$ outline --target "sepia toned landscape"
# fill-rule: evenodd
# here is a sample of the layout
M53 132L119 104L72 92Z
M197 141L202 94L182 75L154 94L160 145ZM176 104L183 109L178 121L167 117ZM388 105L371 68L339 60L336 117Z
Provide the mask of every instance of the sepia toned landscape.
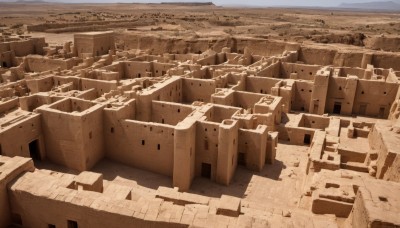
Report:
M318 227L359 228L400 227L400 13L395 2L380 2L387 10L370 10L379 5L369 3L363 6L344 3L336 8L310 7L284 8L221 6L206 2L147 4L132 3L74 4L18 1L0 3L0 227L64 228L97 227Z

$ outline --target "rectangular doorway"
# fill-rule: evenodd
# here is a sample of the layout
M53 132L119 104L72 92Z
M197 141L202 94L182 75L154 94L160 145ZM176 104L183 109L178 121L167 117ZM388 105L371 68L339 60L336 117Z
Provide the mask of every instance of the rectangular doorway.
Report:
M210 180L211 176L211 164L206 163L202 163L201 172L201 176L205 178L209 178Z
M314 114L318 114L319 105L318 104L314 104L313 113Z
M380 107L379 111L378 118L384 118L385 116L385 107Z
M340 114L341 112L341 102L334 102L333 113L336 114Z
M30 143L29 142L29 147L30 157L34 160L41 160L40 152L39 141L37 138L36 140L35 140Z
M365 115L366 113L367 105L365 104L360 104L359 111L359 115Z
M239 152L238 155L238 165L246 166L246 154L244 153Z
M305 145L310 145L311 143L311 135L309 134L305 134L304 137L304 141L303 141Z

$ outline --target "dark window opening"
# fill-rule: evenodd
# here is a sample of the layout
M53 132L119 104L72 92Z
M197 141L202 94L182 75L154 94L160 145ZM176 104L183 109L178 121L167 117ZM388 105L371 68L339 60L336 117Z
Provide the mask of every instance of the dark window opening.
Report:
M211 178L211 164L206 163L202 163L201 170L201 176L205 178Z
M0 143L0 155L2 155L2 147Z
M178 109L178 113L180 113L180 109Z
M142 140L141 144L144 145L145 145L145 140Z
M14 225L21 226L23 225L21 215L19 214L13 213L11 216L12 224Z
M3 60L2 65L4 68L8 67L7 63L4 61Z
M160 144L158 144L157 147L158 150L160 150Z
M379 111L378 118L384 118L385 114L385 107L380 107Z
M388 201L386 197L380 196L378 197L380 201L385 202L387 202Z
M309 145L310 145L311 141L311 135L309 134L305 134L304 137L304 144Z
M333 183L326 183L325 188L338 188L341 186L339 184Z
M55 228L57 227L53 224L48 224L48 228Z
M333 112L335 114L341 114L341 103L340 102L336 102L334 103Z
M162 122L163 125L164 123L164 119L163 118L161 122Z
M67 225L68 228L78 228L78 224L77 221L68 220Z
M141 74L139 72L138 74L138 78L141 78Z
M114 129L115 128L111 127L111 133L114 133Z
M246 154L244 153L239 152L238 155L238 165L240 165L245 166L246 164Z
M39 142L37 139L35 140L30 143L29 142L29 147L30 157L34 160L39 160L41 159L40 154Z

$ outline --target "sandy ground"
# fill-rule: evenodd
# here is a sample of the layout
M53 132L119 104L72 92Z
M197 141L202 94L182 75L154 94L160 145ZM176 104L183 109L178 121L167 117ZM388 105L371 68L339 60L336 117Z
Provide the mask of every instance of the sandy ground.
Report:
M359 45L360 33L367 38L373 36L391 36L400 34L399 13L352 12L333 10L264 8L256 9L248 9L226 8L214 6L186 6L147 4L20 4L0 3L0 27L8 27L20 34L28 33L27 26L43 24L57 26L36 31L30 35L45 35L50 44L57 44L69 40L70 33L95 30L111 30L120 31L128 28L132 28L145 34L158 33L168 33L180 36L211 36L244 35L252 37L265 37L293 41L307 41L345 43ZM35 32L63 33L63 35L38 34Z

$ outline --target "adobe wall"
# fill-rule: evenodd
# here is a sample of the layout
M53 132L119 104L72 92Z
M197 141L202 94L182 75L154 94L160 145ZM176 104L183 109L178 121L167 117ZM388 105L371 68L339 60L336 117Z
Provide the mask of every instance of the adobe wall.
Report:
M194 113L176 126L174 132L174 149L173 172L173 186L178 188L180 192L181 191L188 191L194 178L196 174L196 164L197 150L196 145L197 139L196 130L197 120L202 114L199 112L194 112Z
M88 53L94 55L92 56L96 56L108 54L109 50L114 50L115 48L114 34L113 32L109 32L101 33L91 32L93 33L83 33L75 34L74 37L74 47L78 56L80 56L83 54Z
M162 76L166 74L169 69L175 66L174 64L162 63L156 62L152 62L152 67L153 75L156 77Z
M196 63L202 65L202 66L217 65L218 63L218 61L217 54L213 55L211 55L200 59L196 61Z
M341 105L341 109L339 114L344 115L351 115L353 110L354 100L356 93L359 80L354 76L350 77L330 77L329 82L327 97L325 111L329 113L334 113L334 109L335 103Z
M174 127L169 125L125 119L125 120L120 121L121 128L115 126L115 133L122 137L114 137L113 142L112 140L113 149L108 151L107 156L116 161L138 168L164 175L171 177L173 176L174 144ZM123 131L119 133L118 131Z
M152 68L150 62L142 62L131 61L127 62L123 62L119 63L122 64L123 68L124 76L123 78L138 78L152 76Z
M327 95L329 86L330 76L330 72L326 69L320 69L315 76L313 89L312 90L311 100L310 102L309 113L317 114L321 115L325 113L325 108L327 99Z
M296 77L295 79L306 80L314 80L314 78L317 72L323 66L315 65L309 65L293 63L282 62L280 65L280 69L279 78L284 78L286 79L291 78L291 74L295 73Z
M267 146L268 135L267 132L267 126L263 125L259 125L256 130L239 129L238 138L238 154L242 153L245 154L244 159L245 166L250 170L257 171L261 171L266 161L266 157L267 151L271 153L271 151L268 151Z
M0 53L0 66L4 68L8 67L12 67L13 65L13 59L14 55L13 52L9 51L5 52L1 52L0 50L1 55Z
M27 88L28 87L31 93L45 92L49 91L54 87L53 76L51 75L45 77L26 79Z
M0 156L0 173L2 174L0 178L0 212L1 216L0 217L0 227L8 227L11 223L11 207L9 197L9 193L7 187L9 183L10 183L24 172L33 171L35 168L32 160L29 158L16 157L10 158L4 156Z
M258 93L268 94L272 94L272 88L276 86L277 84L281 82L281 80L277 79L260 77L254 76L247 76L245 82L245 91L249 92Z
M307 64L328 65L332 65L340 67L344 66L347 67L360 67L364 68L367 64L371 64L377 68L383 68L387 69L392 68L397 71L400 70L400 65L396 64L400 59L400 55L395 53L381 52L376 52L372 54L360 49L352 51L348 51L342 52L336 49L332 46L319 46L303 45L299 52L298 60Z
M294 88L292 93L291 104L291 108L292 110L309 112L309 109L311 101L312 91L314 84L312 81L295 81L294 84Z
M278 62L272 64L259 71L256 76L264 77L275 78L280 78L281 70L281 62L278 61Z
M93 54L96 56L109 54L109 50L114 50L115 48L114 33L110 33L108 34L103 34L94 36L93 42Z
M202 163L206 163L211 165L211 180L216 181L218 151L219 141L218 137L219 133L219 123L217 123L206 121L197 121L196 126L196 139L195 146L196 144L195 163L195 176L197 177L201 176Z
M106 157L110 158L114 160L119 157L118 152L124 150L125 145L118 140L121 138L126 137L124 127L120 121L126 119L135 119L135 100L131 99L120 106L115 107L111 105L106 107L103 112L104 114L103 123L104 141L105 151Z
M29 143L35 140L38 140L39 144L40 157L45 159L44 137L43 139L42 131L41 118L39 114L27 115L26 112L24 117L22 117L24 121L19 121L17 124L3 125L3 128L0 132L0 143L1 147L2 155L13 157L14 156L18 156L30 158L31 157L29 147Z
M13 98L15 99L11 99L0 103L0 113L3 114L3 113L13 109L18 108L18 98Z
M219 143L218 147L217 168L216 182L225 185L229 185L233 176L237 166L238 152L238 122L235 120L226 119L221 123L218 138Z
M67 76L53 76L54 84L55 85L59 86L65 84L71 83L72 82L73 89L76 90L87 89L89 88L82 88L81 83L81 78L77 77Z
M77 64L73 59L52 59L39 56L27 56L25 59L27 63L27 67L28 71L35 72L40 72L52 70L58 70L59 68L62 70L68 70L70 69Z
M203 114L208 118L205 120L208 120L213 122L220 123L224 120L227 119L231 119L234 114L241 110L241 108L234 107L230 106L214 105L213 105L209 112Z
M131 200L121 199L116 199L112 196L106 195L102 193L90 191L79 191L61 186L60 187L56 177L51 177L36 172L34 173L26 173L8 187L10 204L12 208L12 213L21 215L22 225L24 226L28 225L32 227L48 227L50 224L59 227L68 228L68 220L75 221L78 227L114 227L122 224L127 227L188 227L177 221L157 221L158 212L166 209L170 212L183 213L185 207L173 205L164 205L161 199L146 200L139 202ZM140 202L149 206L144 209L144 213L135 213L137 209L144 207ZM97 219L88 219L88 215L95 217Z
M81 83L81 88L82 90L86 90L91 88L95 88L98 97L104 94L104 93L108 93L112 90L116 90L118 86L116 85L118 85L117 81L104 81L92 79L84 78L82 78L80 79Z
M374 67L378 68L382 68L389 69L391 68L397 71L400 71L400 66L398 63L400 60L400 55L396 53L374 53L372 57L371 64L375 66Z
M371 149L377 150L378 158L376 163L377 167L376 174L376 178L383 179L390 168L392 168L393 162L398 159L398 151L397 146L393 140L392 142L392 137L394 137L393 132L389 131L388 133L389 125L383 123L375 124L368 136L368 141L370 145Z
M210 98L211 96L215 91L216 87L215 82L214 80L210 80L187 78L182 78L182 93L183 91L182 101L185 103L191 103L195 101L210 102Z
M28 40L23 40L10 42L10 50L13 50L15 54L15 56L19 57L23 57L28 55L31 54L36 54L35 50L34 41L30 39Z
M354 100L353 114L360 114L360 105L366 105L365 115L368 116L382 118L387 119L390 112L390 108L395 100L399 87L398 83L388 83L383 81L363 80L359 80L357 84L356 94ZM384 109L383 113L380 109Z
M51 161L69 168L81 171L87 170L94 166L104 155L103 136L103 125L98 123L103 123L103 114L102 105L98 104L94 105L89 102L85 102L74 99L67 98L56 102L48 107L38 107L37 112L41 114L42 126L42 131L45 139L45 147L48 152L46 156ZM79 105L84 105L81 107L71 107L71 102L79 101ZM85 113L78 112L74 113L70 113L71 111L85 109ZM84 107L86 105L92 107Z
M300 45L296 43L285 42L277 41L273 41L265 39L253 39L249 38L243 39L239 37L237 38L231 38L234 40L233 44L230 48L235 52L240 53L244 53L245 47L252 55L273 56L279 56L285 51L297 51L300 47Z
M137 120L146 121L151 121L151 111L152 101L162 101L182 103L183 87L182 79L179 77L172 77L162 82L157 84L157 86L151 86L137 93L132 97L136 99L136 116Z
M302 46L299 52L298 60L306 64L311 64L324 65L322 66L328 65L332 65L333 62L337 52L336 50L325 48L327 49L321 48L316 48L312 47Z
M19 105L21 109L27 111L31 112L35 109L43 105L49 104L64 98L58 97L35 94L33 95L21 97L19 99Z
M246 109L252 109L254 113L255 104L261 100L265 95L255 93L243 92L235 92L233 95L233 105L231 106L240 107Z
M156 101L152 101L151 122L162 123L175 126L176 125L181 121L185 119L189 114L193 112L193 108L190 106L182 105L177 103Z
M352 67L362 67L362 62L364 57L364 53L360 52L343 51L339 50L336 54L334 59L333 61L333 65L336 66L343 67L341 66Z

